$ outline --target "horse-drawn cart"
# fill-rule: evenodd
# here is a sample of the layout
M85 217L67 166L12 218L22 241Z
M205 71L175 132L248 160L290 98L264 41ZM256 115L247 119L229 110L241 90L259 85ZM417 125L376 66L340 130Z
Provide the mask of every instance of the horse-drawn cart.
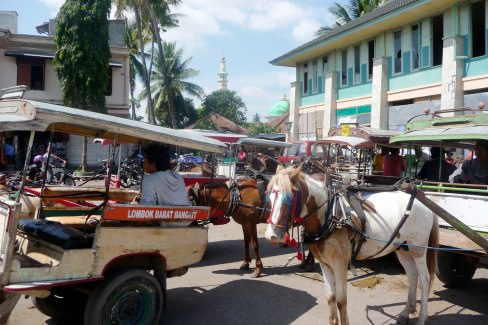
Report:
M328 149L324 156L327 168L334 173L338 174L347 179L353 179L360 182L365 181L377 184L390 184L395 182L400 178L377 175L372 175L371 167L374 154L374 149L378 146L387 146L390 138L399 132L377 129L356 124L342 124L331 128L327 137L316 142L319 144L327 145Z
M475 272L477 267L488 267L488 219L485 214L488 209L488 184L469 184L437 182L422 182L418 183L417 187L425 193L425 198L422 193L418 198L440 217L440 244L444 250L438 252L437 271L438 278L446 284L455 287L463 286L471 279ZM473 149L477 140L488 140L488 114L468 109L447 110L426 114L425 119L412 121L406 125L405 133L391 138L390 142L394 145L457 148L459 152ZM443 117L444 112L456 115Z
M136 192L126 189L115 189L107 187L41 187L39 207L21 214L24 191L27 187L25 180L36 132L47 132L52 135L59 132L95 138L101 137L127 143L146 144L153 141L221 154L227 148L222 142L185 130L171 130L140 122L61 106L20 99L0 100L0 132L31 131L26 148L26 165L20 192L13 196L0 198L0 238L1 250L0 273L0 316L5 320L21 293L31 296L36 307L46 315L57 319L84 318L85 324L135 323L140 324L156 324L166 303L166 278L185 274L188 266L200 261L207 246L207 228L203 225L209 217L209 207L146 206L130 204ZM95 207L82 204L89 201L96 203Z

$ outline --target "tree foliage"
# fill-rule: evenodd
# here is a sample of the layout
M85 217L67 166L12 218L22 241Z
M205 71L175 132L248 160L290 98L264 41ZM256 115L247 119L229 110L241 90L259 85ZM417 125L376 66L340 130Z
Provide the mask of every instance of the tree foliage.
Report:
M216 113L226 118L239 125L244 126L246 123L246 119L245 115L247 111L246 105L244 104L243 99L239 97L235 91L231 91L222 89L213 92L206 97L202 103L202 107L200 111L200 117L205 116L211 113Z
M57 26L54 39L57 49L54 58L55 68L61 84L62 94L62 100L64 105L106 113L105 95L109 82L109 70L110 50L108 42L109 38L109 19L111 0L69 0L61 7L57 17Z
M198 118L198 114L195 108L193 100L189 98L185 98L181 94L174 98L175 111L177 122L177 128L184 128L196 122ZM167 107L168 103L163 96L160 103L159 100L156 104L156 118L159 125L167 127L171 127L171 120L168 113L169 111Z
M388 2L390 0L349 0L349 5L342 5L336 2L335 2L333 6L328 9L329 13L335 18L333 25L320 27L315 34L318 37L323 35L332 30L336 27L341 26L365 14L370 12Z
M196 129L207 130L211 130L218 131L219 129L218 127L213 121L205 119L198 119L200 120L196 121L195 126Z
M155 105L156 117L159 123L163 125L175 128L180 128L188 125L187 122L192 119L195 112L193 102L188 102L183 98L183 93L202 99L204 95L204 90L199 86L186 80L197 75L199 71L189 68L192 57L183 60L183 48L177 48L176 43L172 42L163 42L164 58L160 58L160 52L155 49L154 60L154 69L152 70L150 83L151 87L150 92L152 97L156 99ZM148 96L148 92L144 89L139 96L142 100ZM169 110L169 103L168 96L172 96L173 110ZM165 86L166 81L170 83L169 95ZM175 115L176 125L173 125L171 111ZM164 60L165 64L161 64ZM168 112L161 112L165 110Z
M249 123L246 127L250 130L251 134L263 134L276 133L280 133L281 131L279 127L277 126L273 127L266 123L263 123L258 121L258 122Z

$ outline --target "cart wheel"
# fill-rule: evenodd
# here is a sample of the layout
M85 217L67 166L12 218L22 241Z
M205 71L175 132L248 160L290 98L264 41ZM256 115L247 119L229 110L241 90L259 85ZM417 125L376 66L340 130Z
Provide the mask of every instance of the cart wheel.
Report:
M82 317L87 303L88 297L86 294L69 288L61 288L57 289L54 289L49 296L45 298L31 297L34 306L42 313L54 319L78 319Z
M154 276L143 270L137 269L132 269L115 273L109 277L93 291L88 301L85 311L84 324L88 325L97 324L157 324L162 312L163 300L163 293L160 285Z
M449 287L458 288L465 286L472 278L476 270L476 265L472 263L467 259L465 255L443 251L439 251L437 257L437 268L436 272L438 279Z
M64 181L63 181L66 186L76 186L76 183L74 179L70 176L65 175L64 177Z

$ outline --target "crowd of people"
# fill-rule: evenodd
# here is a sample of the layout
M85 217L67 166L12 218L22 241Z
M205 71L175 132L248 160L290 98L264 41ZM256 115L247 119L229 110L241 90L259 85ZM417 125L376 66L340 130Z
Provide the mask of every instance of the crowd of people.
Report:
M458 183L481 184L488 184L488 140L478 140L475 145L474 152L470 152L461 162L456 165L457 161L453 158L452 152L447 152L443 149L438 147L430 147L430 159L424 163L415 177L420 180ZM405 158L399 154L400 149L391 147L381 147L379 151L374 158L372 165L373 174L387 176L401 177L407 169Z

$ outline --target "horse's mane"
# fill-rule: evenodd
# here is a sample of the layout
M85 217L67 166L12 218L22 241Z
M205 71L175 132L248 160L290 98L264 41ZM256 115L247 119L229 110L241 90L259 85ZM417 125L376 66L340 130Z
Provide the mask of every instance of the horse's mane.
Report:
M289 175L293 172L295 171L295 166L290 166L289 168L283 169L273 176L270 180L268 186L268 192L270 192L275 185L287 195L291 195L293 190L293 185L291 182Z

